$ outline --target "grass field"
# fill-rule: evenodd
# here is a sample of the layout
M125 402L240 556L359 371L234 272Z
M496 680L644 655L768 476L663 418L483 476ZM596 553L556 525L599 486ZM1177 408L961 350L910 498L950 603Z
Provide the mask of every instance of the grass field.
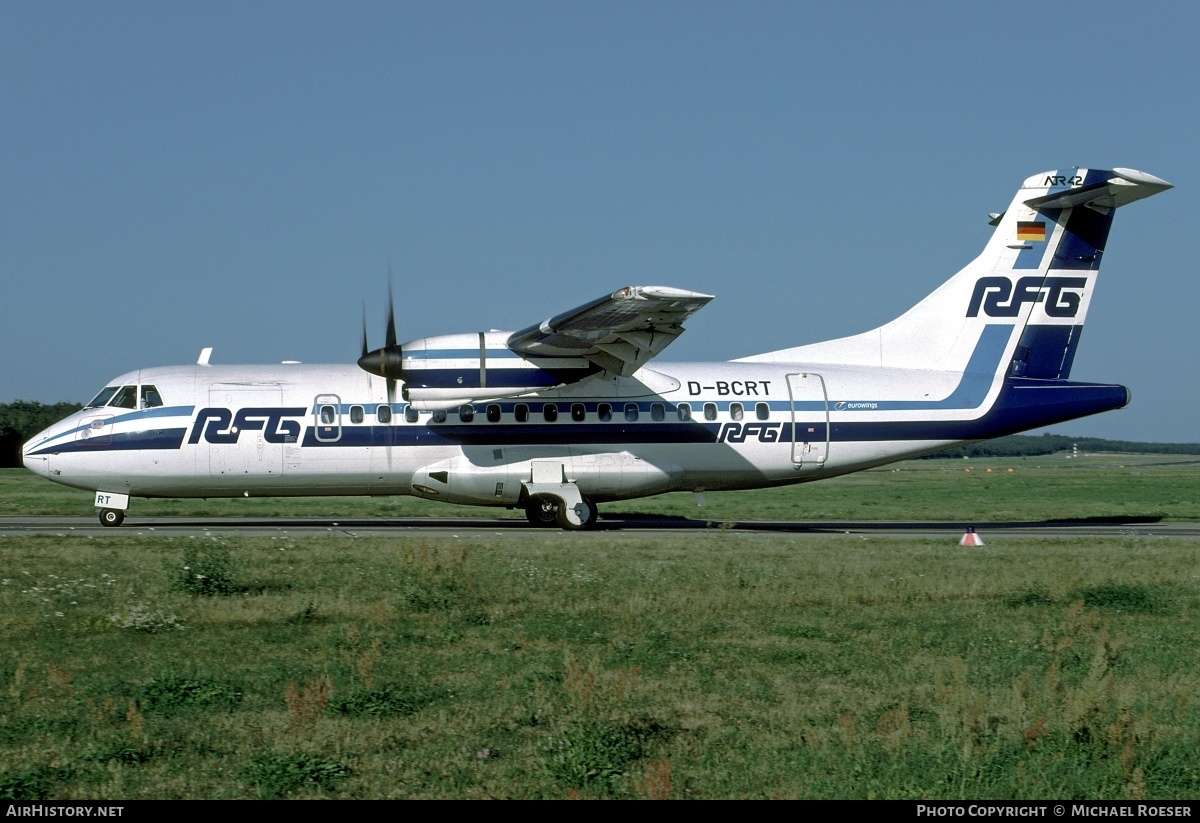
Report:
M719 530L699 537L622 532L564 533L529 529L485 538L179 538L121 535L94 539L0 536L0 797L55 798L455 797L584 797L1193 798L1200 795L1200 714L1194 649L1200 600L1197 540L991 538L983 549L962 549L952 542L836 535L753 534ZM924 461L791 490L708 496L736 518L831 517L1022 519L1142 516L1195 519L1198 466L1125 456L1051 466L1016 462ZM8 514L72 505L91 515L89 496L7 472L0 477ZM681 496L635 502L625 510L706 516ZM363 516L394 502L322 499L319 506L352 505ZM135 501L136 512L160 507L207 504ZM443 514L445 507L419 506L404 514ZM277 506L254 500L209 505Z

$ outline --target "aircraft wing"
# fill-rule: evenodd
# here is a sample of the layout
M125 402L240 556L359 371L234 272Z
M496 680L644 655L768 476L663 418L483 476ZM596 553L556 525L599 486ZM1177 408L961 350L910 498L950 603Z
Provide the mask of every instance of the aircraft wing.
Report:
M714 296L668 287L645 286L624 288L511 335L507 342L509 348L524 357L583 357L608 371L627 377L656 356L684 331L682 323L709 302Z

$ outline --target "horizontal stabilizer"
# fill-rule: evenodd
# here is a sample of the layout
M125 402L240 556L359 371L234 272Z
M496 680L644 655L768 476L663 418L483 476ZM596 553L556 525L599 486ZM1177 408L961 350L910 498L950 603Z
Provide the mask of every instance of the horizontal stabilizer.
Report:
M1103 213L1172 188L1172 184L1146 173L1130 169L1117 168L1112 171L1113 177L1092 184L1050 193L1024 201L1027 206L1039 211L1071 208L1083 205Z

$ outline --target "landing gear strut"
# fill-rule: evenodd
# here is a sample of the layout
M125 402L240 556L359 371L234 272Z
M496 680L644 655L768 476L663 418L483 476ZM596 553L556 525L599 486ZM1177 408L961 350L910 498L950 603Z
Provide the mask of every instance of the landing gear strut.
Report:
M115 509L104 508L100 510L99 517L100 523L106 527L115 527L120 526L123 522L125 515L123 511Z

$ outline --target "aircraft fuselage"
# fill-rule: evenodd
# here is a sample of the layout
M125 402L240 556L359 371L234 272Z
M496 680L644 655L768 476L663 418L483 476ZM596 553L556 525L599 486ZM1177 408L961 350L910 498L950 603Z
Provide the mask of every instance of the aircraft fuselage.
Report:
M530 397L471 403L439 412L417 411L404 401L388 403L385 381L351 366L188 366L145 369L116 378L114 386L154 386L163 404L149 408L86 407L26 444L25 465L60 484L139 497L203 497L325 495L412 495L449 502L515 507L536 463L558 463L564 479L596 503L678 490L744 489L811 481L941 449L950 445L1121 406L1128 397L1123 387L1000 378L992 367L979 375L848 368L802 371L798 367L726 362L667 365L626 378L597 379ZM1033 422L1014 398L1023 389L1056 392L1063 400Z

